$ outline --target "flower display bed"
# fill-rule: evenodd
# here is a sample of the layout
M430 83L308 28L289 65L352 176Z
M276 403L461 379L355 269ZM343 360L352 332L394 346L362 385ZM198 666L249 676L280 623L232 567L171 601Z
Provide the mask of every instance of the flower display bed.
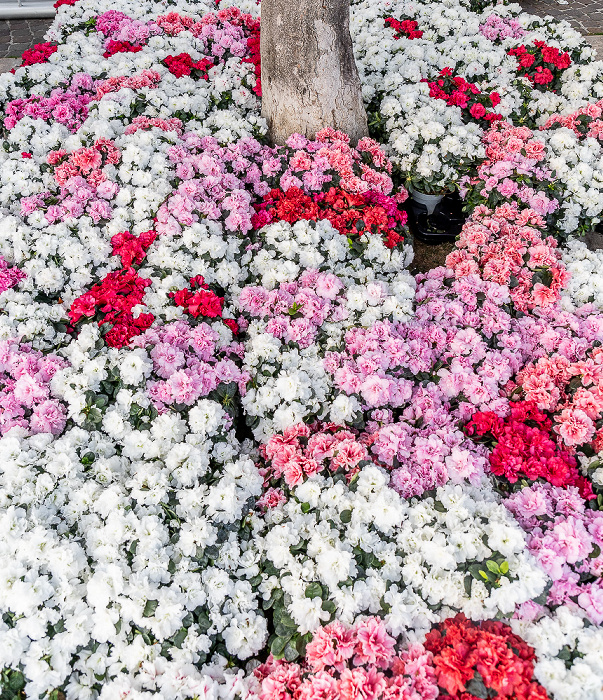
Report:
M61 0L46 42L24 53L21 66L0 79L0 697L54 699L423 700L509 697L519 700L600 700L603 696L603 286L601 252L590 252L578 236L599 225L603 208L603 65L569 24L524 14L519 6L469 0L352 2L351 27L371 132L357 144L330 127L308 139L294 133L283 147L270 146L261 114L260 9L256 3L124 0L117 11L108 0ZM462 203L464 222L444 265L412 275L407 188Z

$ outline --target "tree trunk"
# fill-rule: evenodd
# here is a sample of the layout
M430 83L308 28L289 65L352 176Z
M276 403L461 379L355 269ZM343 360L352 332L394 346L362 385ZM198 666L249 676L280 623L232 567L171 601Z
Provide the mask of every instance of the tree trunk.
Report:
M362 99L361 85L353 54L349 25L349 0L262 0L261 33L262 114L267 120L272 141L281 145L293 133L300 133L311 139L323 128L332 127L348 134L353 144L368 134L367 119Z

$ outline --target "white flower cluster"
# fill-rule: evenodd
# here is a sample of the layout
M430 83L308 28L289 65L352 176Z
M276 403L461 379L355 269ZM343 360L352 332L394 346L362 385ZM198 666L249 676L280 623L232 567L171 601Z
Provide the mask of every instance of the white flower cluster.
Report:
M479 488L447 485L438 489L435 498L406 501L388 486L389 476L380 467L364 467L350 487L345 481L319 475L313 476L295 489L295 498L268 511L263 519L257 518L254 525L257 532L254 541L261 550L263 563L271 574L260 586L265 601L280 587L285 593L285 608L303 634L335 617L351 624L359 614L382 614L392 635L406 634L412 640L427 632L433 623L461 611L473 619L487 619L513 612L516 604L532 599L543 591L548 578L526 551L523 531L498 502L486 482ZM485 569L486 561L499 556L508 563L508 574L501 577L497 587L489 587L471 573L474 564ZM319 583L323 595L314 595L315 585ZM325 600L333 603L333 614L328 612Z
M567 233L573 233L578 229L581 219L585 218L599 222L603 209L603 151L599 140L592 138L579 139L574 132L565 127L552 130L539 132L538 136L547 146L548 155L547 164L562 185L564 192L561 208L563 217L559 227Z
M251 502L261 492L262 477L234 440L216 443L187 432L179 416L159 417L146 434L146 449L126 448L99 432L73 428L54 441L49 434L21 439L16 431L0 439L0 457L3 468L0 477L0 605L4 613L0 628L0 668L21 669L27 679L27 696L36 697L66 683L69 698L91 697L107 682L102 698L115 698L129 686L162 691L162 697L195 697L208 681L195 669L218 650L243 659L259 652L267 639L266 620L257 613L257 598L248 579L259 571L240 527Z
M603 629L599 627L587 626L583 618L565 606L560 606L552 614L542 617L536 621L512 619L510 623L515 633L519 635L535 649L537 660L535 667L535 677L547 690L552 697L567 700L603 700Z
M352 5L351 28L356 59L360 71L364 95L380 140L388 144L390 158L403 174L422 191L437 191L451 187L484 156L481 140L483 129L474 119L465 124L459 107L447 106L444 101L429 97L429 88L423 80L434 80L445 67L475 84L485 93L498 92L502 102L493 110L518 124L541 125L554 113L568 114L592 100L603 97L603 62L594 61L594 51L579 34L565 22L543 19L524 13L519 5L497 5L481 13L472 12L465 3L455 0L422 3L415 0L362 0ZM576 144L576 138L566 140L557 149L558 131L547 137L552 168L565 189L563 231L575 230L579 215L592 218L603 212L603 173L600 168L601 148L599 143ZM539 91L517 74L517 60L507 52L515 46L532 44L539 40L570 54L573 65L563 73L560 90ZM513 20L520 25L523 36L493 41L479 31L491 15ZM385 26L384 17L414 19L423 33L421 38L395 38L395 30Z
M339 424L354 423L362 409L359 401L338 391L324 365L326 353L339 349L346 331L353 327L369 327L377 320L405 321L411 318L415 284L414 279L405 268L413 253L408 245L403 251L387 249L379 236L364 235L359 240L364 247L361 255L351 252L347 237L340 234L326 221L315 222L301 221L292 226L284 222L271 224L260 231L261 249L249 252L250 285L258 284L270 291L282 283L295 281L304 270L311 269L335 274L344 287L346 316L342 320L325 322L320 329L320 337L307 347L299 347L297 343L288 343L274 336L267 328L268 319L253 319L247 331L244 361L244 368L251 376L251 385L242 401L257 439L265 441L274 433L300 422L316 417Z
M567 285L562 291L562 300L564 307L568 310L572 310L585 304L592 303L599 309L603 309L603 250L591 251L583 241L576 239L569 239L562 249L562 260L571 276Z

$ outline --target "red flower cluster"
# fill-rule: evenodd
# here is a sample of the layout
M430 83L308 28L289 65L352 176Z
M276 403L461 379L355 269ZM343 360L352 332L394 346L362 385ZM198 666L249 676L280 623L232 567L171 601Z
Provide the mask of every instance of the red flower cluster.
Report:
M142 46L133 44L127 41L118 41L111 39L109 39L106 44L103 56L104 58L108 58L118 53L125 53L129 52L134 53L141 51L143 47Z
M579 488L581 495L586 499L594 498L590 484L578 471L576 459L565 450L560 448L551 435L553 422L541 411L533 401L519 401L510 404L510 415L504 420L493 412L476 412L465 427L465 431L470 437L481 438L495 446L490 456L491 473L497 476L506 478L510 484L515 484L520 478L534 481L540 478L555 486L562 487L574 486Z
M57 0L52 6L56 9L64 5L68 6L72 6L76 4L79 0Z
M153 313L141 314L134 319L132 309L142 302L146 288L151 284L150 280L139 277L132 265L141 263L146 255L146 251L156 237L156 233L152 231L142 232L139 239L127 232L119 233L112 238L113 254L121 257L123 268L107 275L103 280L73 302L68 314L73 326L93 318L100 325L107 324L111 326L105 336L105 341L109 346L119 348L126 346L132 338L143 333L151 326L154 320Z
M49 42L46 43L36 44L33 48L25 50L22 55L22 62L20 67L23 67L47 62L50 56L57 51L57 45ZM15 73L15 69L12 69L11 73Z
M224 298L217 295L211 291L201 275L198 275L190 279L190 289L184 289L169 294L177 306L182 307L184 311L195 319L200 316L210 318L221 317L223 308ZM235 331L230 324L231 330Z
M533 46L527 46L522 45L509 50L507 54L517 57L519 74L527 78L541 91L559 89L561 72L570 67L572 63L570 56L567 52L562 53L556 48L548 46L542 41L535 41Z
M145 288L151 284L151 280L140 278L134 268L127 268L110 273L98 284L93 286L90 291L77 298L70 307L69 316L72 324L76 324L85 318L96 320L100 325L109 324L110 329L105 336L105 341L109 346L119 348L126 346L132 338L142 333L152 325L155 317L151 314L141 314L135 319L132 312L133 307L141 303L145 292Z
M401 39L403 36L410 39L421 38L424 32L418 29L418 24L415 20L405 19L400 21L392 17L387 17L385 20L386 26L389 26L396 32L395 39Z
M260 42L260 24L258 19L256 25L248 25L252 35L247 40L250 56L243 58L243 62L250 63L254 65L256 80L256 84L253 90L256 95L260 97L262 96L261 84L261 65Z
M463 111L463 117L467 119L472 118L478 120L483 120L488 123L502 119L501 115L491 111L490 108L495 108L502 100L497 92L493 92L488 95L481 92L475 84L470 83L460 76L454 76L451 68L444 68L436 81L427 81L430 89L430 97L445 100L448 106L459 106Z
M395 199L372 190L361 194L353 194L332 186L327 192L314 193L309 196L297 187L290 187L287 191L272 189L265 197L261 204L255 205L256 213L252 218L252 225L257 229L275 221L282 220L292 224L301 220L327 220L342 234L352 238L367 233L381 235L387 247L394 248L404 241L403 227L407 219L407 213L398 209Z
M140 265L146 256L146 252L157 237L157 233L151 230L142 233L137 237L127 231L114 235L111 240L112 248L112 255L116 256L120 256L123 268L128 268L134 265Z
M195 62L189 54L182 53L176 56L168 55L162 62L175 77L179 78L183 76L190 76L196 79L209 80L207 71L215 66L210 59L204 58Z
M496 696L519 700L547 700L548 696L544 688L533 680L535 655L534 650L511 630L509 626L497 621L473 622L461 614L443 621L427 634L424 647L433 654L433 661L438 685L443 692L440 696L463 700L469 700L480 697L495 697L486 691L496 691Z

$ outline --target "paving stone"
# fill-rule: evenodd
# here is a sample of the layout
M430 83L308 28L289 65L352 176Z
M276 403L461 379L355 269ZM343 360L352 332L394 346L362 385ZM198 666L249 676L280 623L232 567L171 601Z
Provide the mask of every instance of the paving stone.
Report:
M10 71L12 68L16 67L19 63L18 59L8 58L2 58L0 61L0 74Z
M592 34L603 32L603 0L588 0L582 1L570 0L563 5L556 0L519 0L524 10L530 13L542 16L549 15L559 19L563 19L569 22L579 31L584 34Z

